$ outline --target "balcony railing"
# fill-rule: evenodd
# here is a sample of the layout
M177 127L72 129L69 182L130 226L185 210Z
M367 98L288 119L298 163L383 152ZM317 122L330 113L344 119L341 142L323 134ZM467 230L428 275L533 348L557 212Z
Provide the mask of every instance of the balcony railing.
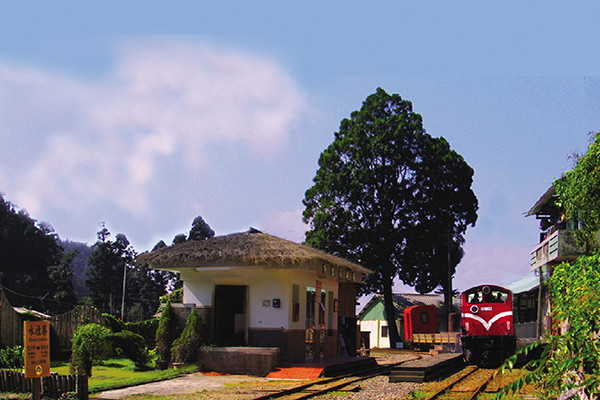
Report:
M537 246L534 249L531 253L531 269L533 270L549 263L559 263L563 261L572 260L582 255L586 255L586 248L577 243L574 231L562 229L555 232L549 236Z

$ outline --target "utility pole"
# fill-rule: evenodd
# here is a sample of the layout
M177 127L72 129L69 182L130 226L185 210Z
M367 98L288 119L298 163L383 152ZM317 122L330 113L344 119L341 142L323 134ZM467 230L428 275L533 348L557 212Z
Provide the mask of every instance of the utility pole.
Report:
M451 320L453 297L452 277L451 252L452 237L451 230L448 231L447 241L448 245L447 252L447 287L444 293L445 295L445 300L447 323L447 331L451 330L453 324Z
M121 308L121 320L125 322L124 320L125 300L126 280L126 272L127 266L128 265L124 264L123 283L122 301Z

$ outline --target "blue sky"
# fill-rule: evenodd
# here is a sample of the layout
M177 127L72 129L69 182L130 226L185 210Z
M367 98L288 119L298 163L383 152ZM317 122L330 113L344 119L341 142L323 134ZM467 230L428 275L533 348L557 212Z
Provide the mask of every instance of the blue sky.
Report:
M150 249L161 239L169 244L176 233L188 233L193 218L200 214L219 235L246 230L251 226L280 237L301 242L306 226L301 222L302 200L316 172L318 156L331 142L341 120L360 107L364 99L378 87L412 101L414 110L422 115L425 129L434 137L444 136L475 170L474 189L480 203L479 222L467 232L466 255L456 274L455 286L461 290L482 282L507 284L529 273L529 252L538 242L537 220L522 216L558 176L570 167L569 154L586 149L589 132L600 129L600 56L597 50L597 17L600 5L586 1L574 3L505 1L494 4L474 1L272 2L129 1L125 2L33 1L3 4L0 27L0 190L6 199L27 210L33 218L49 222L63 239L94 243L101 221L114 234L124 232L139 253Z

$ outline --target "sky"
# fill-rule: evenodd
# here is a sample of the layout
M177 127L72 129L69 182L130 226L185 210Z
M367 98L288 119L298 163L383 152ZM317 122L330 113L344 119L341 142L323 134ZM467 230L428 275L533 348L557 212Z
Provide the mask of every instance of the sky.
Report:
M37 220L50 223L62 239L93 244L103 222L112 234L124 233L138 252L150 250L160 239L169 244L177 233L188 233L193 219L200 214L219 236L252 228L300 243L308 226L302 222L303 198L317 171L319 154L332 142L341 122L379 87L411 101L430 136L444 137L475 171L473 189L479 201L478 223L466 232L465 257L457 269L453 285L461 291L480 283L508 284L529 274L529 254L539 239L538 220L524 215L556 178L573 165L569 155L586 150L590 132L600 130L600 58L596 18L600 5L594 2L512 1L496 2L464 1L281 2L121 1L88 2L60 1L4 2L0 20L0 194ZM399 282L395 291L410 291Z

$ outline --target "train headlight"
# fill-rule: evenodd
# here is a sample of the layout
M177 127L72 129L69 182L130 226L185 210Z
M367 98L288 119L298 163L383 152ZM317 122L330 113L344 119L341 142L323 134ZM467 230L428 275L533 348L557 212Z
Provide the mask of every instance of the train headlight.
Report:
M479 309L480 308L476 305L472 305L470 308L470 311L474 314L478 313Z
M485 286L482 288L482 292L486 295L490 293L491 291L490 287L489 286Z

